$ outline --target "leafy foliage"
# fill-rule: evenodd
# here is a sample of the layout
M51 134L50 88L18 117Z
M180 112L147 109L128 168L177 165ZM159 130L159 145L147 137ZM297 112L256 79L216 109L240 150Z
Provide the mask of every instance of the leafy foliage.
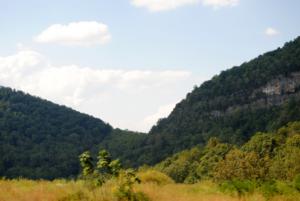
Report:
M298 174L294 179L294 186L299 192L300 190L300 174Z
M79 172L79 166L77 162L77 156L85 150L91 147L96 148L99 143L108 135L112 132L112 127L100 120L95 118L75 111L69 108L52 103L48 101L25 94L22 92L2 87L0 91L0 176L5 176L9 178L18 177L40 178L51 179L65 177L76 176Z
M197 147L179 153L173 156L168 158L155 166L159 170L165 173L171 177L175 181L181 183L181 182L188 183L194 183L202 179L211 179L213 176L213 171L218 164L232 148L232 145L220 143L219 141L215 139L210 140L207 146L203 149Z
M259 132L252 137L247 143L240 147L234 146L227 144L221 143L215 138L211 139L204 149L196 147L190 150L186 150L166 159L154 167L165 173L177 182L194 183L202 180L213 179L217 182L230 181L257 181L266 183L274 179L287 181L291 181L300 174L300 145L299 141L300 129L300 122L292 122L272 133L263 133ZM235 184L230 183L231 187L237 188Z
M80 168L78 164L78 155L85 150L91 150L90 156L95 156L99 146L105 148L105 143L114 144L111 148L113 156L117 156L122 151L131 149L145 135L128 131L123 131L119 129L114 129L108 124L99 119L50 102L9 88L0 87L0 175L9 178L23 177L36 179L40 178L49 179L73 177L78 175ZM129 166L130 155L121 159ZM117 165L115 160L112 165Z
M80 166L81 164L82 174L83 178L87 180L92 186L98 186L102 185L108 180L113 177L118 177L121 170L121 164L119 160L118 159L114 160L113 161L109 153L105 150L100 150L98 156L98 160L96 163L91 156L89 151L87 151L83 153L79 156Z
M125 170L121 169L121 164L118 159L114 160L111 157L108 151L104 150L100 150L97 159L99 161L95 162L88 151L85 152L80 155L79 158L82 170L82 175L89 187L95 188L104 184L108 181L112 179L117 179L117 185L114 193L118 201L149 201L148 197L142 192L135 192L133 189L133 185L136 183L140 183L140 180L132 169Z
M250 180L263 179L266 175L266 162L263 158L259 158L259 156L254 152L245 152L241 151L238 149L232 149L226 156L217 166L215 172L215 176L214 176L216 180L231 180L235 179L244 180Z
M149 198L142 192L135 192L133 189L133 185L140 182L140 179L136 176L135 172L131 169L129 169L121 172L118 178L118 185L114 192L118 200L119 201L149 201Z
M80 164L82 168L82 175L86 177L87 176L91 175L93 173L94 169L93 160L90 154L91 153L87 151L83 153L82 153L79 158L80 158Z
M256 183L252 181L248 180L233 180L231 181L227 181L222 183L220 186L221 191L225 192L226 193L232 194L236 194L239 196L245 195L247 193L252 192L254 191L256 187Z

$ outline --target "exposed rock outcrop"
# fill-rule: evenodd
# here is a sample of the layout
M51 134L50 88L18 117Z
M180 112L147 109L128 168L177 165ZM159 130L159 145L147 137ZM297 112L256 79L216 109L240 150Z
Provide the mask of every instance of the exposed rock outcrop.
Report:
M219 118L225 115L230 115L230 114L242 109L249 108L255 109L274 106L283 104L287 100L292 97L300 101L300 72L295 72L290 75L286 76L282 76L272 80L264 86L259 88L253 92L253 93L248 100L252 101L246 104L232 106L228 108L224 111L217 110L210 112L210 116L214 118ZM257 94L264 94L260 95Z
M300 72L295 72L297 73L292 73L290 76L286 77L280 77L274 80L270 81L267 85L262 88L262 92L269 96L274 95L281 95L286 94L295 93L297 88L300 86Z

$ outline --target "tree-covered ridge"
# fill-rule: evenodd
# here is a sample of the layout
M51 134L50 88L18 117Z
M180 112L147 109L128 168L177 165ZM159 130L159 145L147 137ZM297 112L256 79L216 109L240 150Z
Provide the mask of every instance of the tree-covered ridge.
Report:
M97 150L97 146L103 139L103 138L111 133L113 129L110 125L100 120L78 112L66 107L57 105L45 100L28 95L22 92L2 87L0 91L0 176L13 177L45 178L50 179L62 177L66 177L78 174L79 170L77 159L78 155L87 149L91 148Z
M300 37L292 42L287 43L284 47L260 56L259 57L241 65L222 72L210 80L205 82L199 87L195 87L193 91L187 95L186 99L177 104L177 106L168 118L160 120L157 125L152 128L151 133L170 132L179 132L185 129L184 124L190 120L185 118L191 116L198 121L202 114L208 111L223 111L234 105L240 105L251 102L258 98L264 97L262 93L259 97L253 96L255 90L265 85L270 81L281 76L287 76L295 72L300 71ZM175 120L177 127L172 125Z
M144 164L153 165L174 154L183 150L191 148L197 145L203 147L212 137L216 137L222 142L231 144L240 145L248 141L254 133L259 131L266 132L272 132L291 121L300 121L300 37L294 41L287 43L284 47L263 55L247 63L223 72L219 75L197 87L182 101L178 104L168 118L160 120L148 135L115 129L100 120L65 107L7 88L0 88L0 176L14 177L45 178L49 179L77 175L79 171L77 156L85 150L90 150L94 156L99 148L108 150L114 158L119 158L125 167L137 167ZM206 161L219 160L213 151ZM226 154L228 149L227 145L220 145L221 153ZM205 167L201 172L206 172Z
M142 142L148 137L147 134L118 129L114 129L110 135L106 136L103 140L99 145L100 150L101 149L107 149L112 155L113 156L121 159L122 163L125 167L130 167L140 165L142 164L137 164L134 160L134 159L139 153L139 149L141 145L142 147Z
M152 128L148 137L142 141L141 145L133 151L137 153L134 158L136 165L145 163L154 164L168 156L185 149L190 148L198 144L204 145L211 137L218 137L220 140L234 144L241 144L247 141L256 131L272 131L277 129L289 122L300 120L300 79L299 75L300 69L300 37L295 40L276 50L262 55L240 66L224 71L210 80L195 88L186 98L176 105L169 117L159 120L157 124ZM275 90L275 94L267 93L266 87L273 85L280 88Z
M279 180L292 181L296 176L300 174L300 122L293 122L272 133L264 133L258 132L246 143L240 147L226 143L222 143L216 138L212 138L204 148L198 147L183 151L168 158L155 166L155 168L165 173L178 182L193 183L203 180L212 179L216 181L237 180L257 180L264 181Z
M101 120L85 114L80 113L64 106L61 106L31 95L5 87L0 87L0 177L3 176L10 178L22 177L35 179L42 178L48 179L72 177L78 175L79 171L79 166L77 160L78 155L85 150L90 150L94 156L99 148L109 148L114 157L122 156L122 163L126 166L132 166L131 154L136 154L132 151L136 146L140 145L140 141L147 136L143 134L119 129L114 129L108 124Z

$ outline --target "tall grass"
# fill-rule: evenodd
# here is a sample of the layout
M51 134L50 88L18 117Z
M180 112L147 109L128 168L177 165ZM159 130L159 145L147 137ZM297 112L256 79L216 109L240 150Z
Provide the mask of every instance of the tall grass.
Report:
M109 181L104 186L97 188L91 188L82 181L68 181L64 180L44 181L34 181L23 179L17 180L0 180L0 201L117 201L117 198L115 197L113 192L116 186L115 181ZM225 193L221 191L218 185L208 181L200 183L191 185L189 184L177 184L171 183L163 185L154 183L143 183L135 186L135 190L142 191L153 201L264 201L268 199L258 190L241 196ZM300 201L300 193L289 189L284 184L280 184L286 192L271 197L267 200L273 201Z

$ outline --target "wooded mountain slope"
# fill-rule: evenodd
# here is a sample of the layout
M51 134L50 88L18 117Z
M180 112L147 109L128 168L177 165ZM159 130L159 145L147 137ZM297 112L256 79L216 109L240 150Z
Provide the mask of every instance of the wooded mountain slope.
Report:
M0 176L13 177L43 178L50 179L61 177L76 176L79 172L78 155L84 151L89 150L95 153L100 148L106 148L114 158L120 158L123 165L136 167L145 164L153 165L177 152L199 145L203 147L211 137L217 137L223 142L240 145L249 140L256 131L273 131L290 122L300 120L300 37L295 40L286 44L283 48L267 53L237 67L224 71L210 80L197 87L181 101L167 118L159 120L147 135L114 129L108 124L100 120L73 110L21 92L2 87L0 93Z
M241 65L222 72L200 86L195 88L191 93L187 94L186 98L179 103L168 117L158 121L157 125L153 126L147 138L142 140L141 144L130 151L132 160L134 165L139 165L145 163L150 164L154 164L170 155L198 144L204 144L212 137L217 137L222 141L234 144L241 144L245 142L257 131L267 131L274 130L282 126L291 121L300 120L300 36L293 41L285 44L283 48L279 48L275 51L269 52ZM128 153L124 150L122 158L126 158Z
M113 127L99 119L78 112L66 107L57 105L45 100L17 91L8 88L0 87L0 176L11 177L44 178L49 179L73 176L77 176L79 172L78 156L85 150L95 150L97 153L99 143L106 137L114 133ZM127 141L132 137L136 135L128 132ZM115 131L122 133L121 129Z

